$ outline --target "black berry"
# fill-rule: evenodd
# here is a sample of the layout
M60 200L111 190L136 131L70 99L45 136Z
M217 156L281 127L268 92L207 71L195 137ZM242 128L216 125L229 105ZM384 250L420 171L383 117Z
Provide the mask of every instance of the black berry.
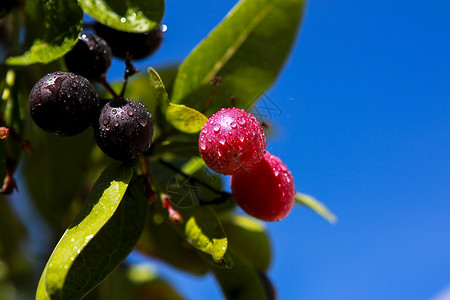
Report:
M74 135L83 131L89 127L92 122L93 117L98 114L99 106L99 98L95 89L87 79L81 76L68 72L54 72L46 75L37 82L32 89L29 96L29 110L32 118L37 125L44 130L54 134L65 136Z
M67 67L70 71L83 76L91 80L98 80L102 75L106 73L110 66L112 59L112 51L105 40L94 34L82 33L79 38L76 44L65 56L65 62Z
M131 55L133 59L141 59L149 56L159 48L162 42L164 34L161 25L146 33L133 33L121 31L112 28L97 22L95 22L94 27L97 34L107 41L108 45L111 47L113 55L120 58L126 58L127 52Z
M109 102L102 108L97 126L94 127L97 144L107 155L114 159L122 161L129 161L136 158L150 147L153 134L153 127L152 116L147 110L145 106L130 99L125 99L115 99Z

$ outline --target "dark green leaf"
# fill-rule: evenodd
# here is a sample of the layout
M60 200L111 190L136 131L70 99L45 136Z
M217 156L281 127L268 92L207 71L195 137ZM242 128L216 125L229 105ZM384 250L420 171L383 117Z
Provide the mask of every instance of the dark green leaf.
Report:
M147 255L164 261L176 268L198 275L204 275L208 270L208 266L197 254L195 250L186 240L182 232L178 232L178 228L167 219L167 212L164 212L160 205L153 204L153 217L148 219L147 225L137 245L138 250Z
M216 278L221 287L221 288L227 299L232 300L261 300L268 299L266 289L260 277L253 267L252 267L243 259L236 254L230 253L230 254L234 262L232 269L214 268L213 270Z
M36 63L47 63L61 57L73 47L77 41L82 28L82 23L83 13L76 0L45 0L41 1L27 1L26 11L30 17L31 20L27 27L33 34L33 44L23 55L7 58L6 63L12 65L28 65ZM42 17L38 12L42 12ZM38 23L41 19L42 23Z
M121 31L136 32L146 32L151 30L161 22L164 12L164 0L79 0L79 2L82 7L83 11L91 16L101 23Z
M196 109L202 110L213 89L210 82L214 77L221 77L222 81L219 85L209 108L208 112L214 112L223 107L229 106L230 97L236 97L236 106L245 108L251 105L275 80L288 55L294 41L303 11L304 0L242 0L236 6L227 16L191 53L180 67L176 78L171 101L175 103L181 103Z
M104 171L94 186L83 208L63 236L54 250L42 274L37 293L37 299L80 299L107 277L126 257L134 247L143 229L146 220L147 204L144 187L142 181L137 181L126 191L134 169L115 162Z
M298 204L303 205L309 208L321 216L328 221L333 224L337 222L337 217L322 203L313 197L312 196L300 193L297 193L295 197L295 202Z
M40 213L59 234L68 226L64 221L69 212L69 208L73 200L76 196L80 196L80 190L85 183L83 180L87 174L87 170L89 166L91 152L95 142L91 129L77 136L61 138L45 132L33 125L27 135L34 148L33 155L24 157L24 161L20 170L23 175L29 193ZM43 169L46 173L43 177Z
M263 223L254 220L254 219L241 215L230 215L223 219L222 222L223 226L229 241L229 250L243 258L252 266L256 269L263 271L265 271L269 268L271 260L271 250L270 241L264 227Z
M157 300L181 300L183 299L177 291L172 286L159 276L153 266L148 263L141 263L128 266L121 265L106 281L104 285L99 286L100 291L99 292L103 297L103 299L114 300L144 300L148 299Z
M196 110L183 105L174 104L170 104L167 109L166 117L168 122L173 125L177 129L186 133L192 134L200 132L203 127L204 123L206 123L208 119L205 115Z
M198 249L203 252L210 255L214 261L221 261L223 258L226 252L228 244L228 240L218 217L214 211L208 206L204 206L195 208L191 217L186 221L185 230L186 237L191 244Z

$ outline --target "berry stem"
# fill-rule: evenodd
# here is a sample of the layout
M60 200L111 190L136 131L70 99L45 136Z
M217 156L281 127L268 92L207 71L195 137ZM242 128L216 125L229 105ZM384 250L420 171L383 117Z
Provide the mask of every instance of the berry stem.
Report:
M124 80L122 88L120 95L120 97L123 97L125 92L129 77L140 71L140 70L135 67L131 60L132 60L132 57L130 53L128 51L126 56L125 61L126 66L124 74Z
M115 99L119 98L119 96L113 89L109 83L107 82L106 77L104 74L99 80L99 83L103 85L109 92L113 97Z
M213 85L213 88L205 105L202 112L205 113L209 107L210 103L211 103L213 98L217 91L218 86L219 86L222 81L222 78L217 76L216 76L211 79L210 84Z
M199 184L218 194L222 197L231 197L231 194L217 189L206 183L192 176L186 174L177 167L161 159L157 160L163 165L179 174L180 174L187 179L194 182Z

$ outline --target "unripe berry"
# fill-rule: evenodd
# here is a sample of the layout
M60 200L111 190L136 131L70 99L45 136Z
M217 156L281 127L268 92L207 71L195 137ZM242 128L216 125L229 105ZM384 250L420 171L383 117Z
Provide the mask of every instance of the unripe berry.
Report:
M94 34L82 33L78 39L78 41L75 45L65 56L65 62L67 67L70 71L83 76L91 80L98 80L101 76L107 72L111 64L112 58L112 52L105 40Z
M149 56L159 48L162 42L164 35L161 25L157 26L151 31L143 33L136 33L120 31L97 22L94 25L95 32L105 40L111 48L113 55L122 59L126 58L127 52L136 60L144 58Z
M256 164L263 158L267 144L265 133L258 120L255 119L253 115L242 110L234 107L232 108L224 108L210 117L204 125L199 137L199 151L206 164L216 172L229 175L241 169L251 171Z
M114 159L122 161L130 161L136 158L150 147L153 135L153 124L151 115L142 104L129 99L116 99L107 103L102 109L99 117L98 124L94 125L96 141L99 147L109 156Z
M256 165L254 169L249 173L242 171L237 172L231 176L231 188L233 196L239 206L248 214L256 218L266 221L278 221L284 219L289 213L293 206L296 194L293 177L287 167L278 157L266 152L262 161Z
M81 76L68 72L54 72L46 75L37 82L32 89L29 96L29 110L32 118L37 125L44 130L59 135L66 136L78 134L86 129L91 123L94 116L98 113L99 105L99 100L98 95L95 89L88 80Z

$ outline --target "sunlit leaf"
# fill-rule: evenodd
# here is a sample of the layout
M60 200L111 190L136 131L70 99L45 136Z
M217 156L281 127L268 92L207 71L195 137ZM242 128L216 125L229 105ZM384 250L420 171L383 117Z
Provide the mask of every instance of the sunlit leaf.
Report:
M118 30L132 32L148 32L161 22L164 12L164 0L78 0L84 12L88 14L101 23Z
M166 115L168 122L172 124L176 128L181 131L187 133L191 133L191 134L200 132L203 127L204 123L206 123L208 119L205 115L196 110L183 105L174 104L170 104L167 109Z
M160 76L153 68L149 68L148 70L150 81L151 90L153 94L154 98L162 107L162 110L165 112L167 108L170 103L169 98L164 85Z
M187 220L185 228L185 233L188 240L193 246L205 253L210 254L214 261L221 261L228 247L228 241L219 219L213 210L209 207L197 207L192 216Z
M47 63L61 57L73 47L77 41L82 28L82 23L83 13L76 0L49 0L45 1L26 1L26 10L32 20L35 19L28 27L33 34L33 44L23 55L6 58L6 63L12 65L28 65L36 63ZM42 15L35 12L42 11ZM40 19L43 23L39 24Z
M80 299L103 280L124 260L134 247L141 233L146 220L147 204L143 183L139 180L127 189L133 172L132 168L114 162L105 170L95 184L83 208L61 239L49 259L41 277L36 297L38 299Z
M219 108L230 106L230 97L235 97L236 106L245 108L251 105L266 90L270 87L277 77L292 47L303 11L304 5L304 0L244 0L239 2L219 25L193 50L180 67L175 82L171 99L172 103L181 103L201 111L212 94L214 94L208 112L216 112ZM209 83L216 77L221 77L221 82L213 93L214 86Z
M309 208L321 216L328 221L333 224L337 222L337 217L322 203L313 197L312 196L300 193L296 193L295 200L297 204L303 205Z

